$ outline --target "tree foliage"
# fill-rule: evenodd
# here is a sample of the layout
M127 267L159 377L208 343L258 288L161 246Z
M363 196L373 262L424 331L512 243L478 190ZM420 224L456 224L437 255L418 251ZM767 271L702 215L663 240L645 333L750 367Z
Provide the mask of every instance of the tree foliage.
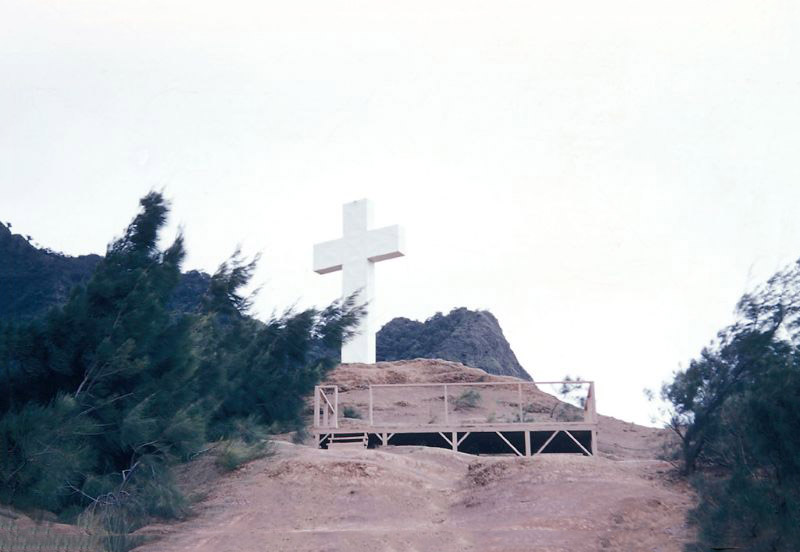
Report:
M51 510L68 518L88 507L117 506L136 520L146 515L179 516L185 511L185 502L171 484L170 466L190 457L211 438L242 438L242 427L284 428L300 426L303 398L333 365L333 353L351 333L363 311L350 298L321 310L289 311L264 323L249 316L250 297L242 294L252 276L257 260L245 261L238 252L215 273L199 307L191 312L171 308L185 250L182 234L164 249L158 245L170 208L160 193L153 192L141 199L141 209L121 238L112 242L87 284L74 289L64 307L54 308L41 320L0 324L0 501L21 507Z
M753 551L800 550L800 410L797 403L800 392L800 263L773 276L763 287L742 297L737 307L739 321L720 332L715 343L703 350L699 358L691 362L687 369L676 374L674 381L663 388L662 395L673 407L671 426L681 440L680 458L684 472L691 475L701 500L691 516L699 528L699 541L688 548L706 551L709 547L734 546Z

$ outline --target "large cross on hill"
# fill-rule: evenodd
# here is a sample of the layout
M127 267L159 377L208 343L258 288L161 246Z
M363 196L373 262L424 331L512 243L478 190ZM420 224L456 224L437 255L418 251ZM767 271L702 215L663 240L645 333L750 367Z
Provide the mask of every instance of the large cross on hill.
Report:
M316 273L323 274L342 270L342 288L343 298L358 292L357 303L368 303L366 315L362 319L357 330L357 335L342 347L342 363L374 363L376 354L375 339L376 330L373 319L374 305L374 263L402 256L405 250L404 238L402 228L396 225L370 230L372 223L372 205L368 199L343 204L343 237L314 245L313 269Z

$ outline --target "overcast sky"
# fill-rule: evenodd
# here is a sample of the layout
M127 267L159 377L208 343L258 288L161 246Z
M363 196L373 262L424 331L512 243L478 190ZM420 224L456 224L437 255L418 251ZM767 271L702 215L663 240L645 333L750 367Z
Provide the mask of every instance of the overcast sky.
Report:
M102 251L136 212L138 197L162 187L173 203L172 230L184 226L189 252L186 267L211 271L241 243L246 253L262 252L257 310L263 316L291 305L325 305L339 294L341 273L320 276L311 271L312 244L341 235L341 203L366 197L374 200L377 226L400 223L407 229L409 255L377 266L377 317L381 325L397 315L420 319L461 306L493 311L522 364L537 380L576 375L596 380L600 412L647 424L656 409L643 398L642 388L657 387L730 321L739 295L800 255L800 13L797 1L619 1L516 2L455 0L252 2L82 0L75 2L0 0L0 218L43 245L72 255Z

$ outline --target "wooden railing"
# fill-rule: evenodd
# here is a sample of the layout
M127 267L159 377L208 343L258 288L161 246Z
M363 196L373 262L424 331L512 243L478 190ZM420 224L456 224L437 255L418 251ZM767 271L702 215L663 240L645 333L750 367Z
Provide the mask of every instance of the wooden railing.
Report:
M451 414L449 391L453 388L501 386L516 388L517 404L517 410L516 419L511 419L506 423L527 423L523 397L523 389L531 388L539 390L536 386L550 385L589 386L583 405L583 423L597 423L595 388L593 381L546 381L544 382L463 382L441 383L377 384L369 385L368 392L368 426L375 426L375 413L374 399L375 391L385 388L442 388L444 424L450 426ZM315 387L314 404L314 428L339 428L338 416L339 410L338 387L333 385ZM471 421L470 426L485 426L496 425L495 421L477 422ZM394 424L377 424L381 426Z
M338 428L338 386L331 385L325 386L316 386L314 397L314 428Z

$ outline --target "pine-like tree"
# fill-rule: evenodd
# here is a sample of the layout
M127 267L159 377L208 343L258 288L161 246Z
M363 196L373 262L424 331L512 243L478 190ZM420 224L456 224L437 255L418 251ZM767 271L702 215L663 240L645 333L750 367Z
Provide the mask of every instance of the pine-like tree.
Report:
M699 540L686 548L693 551L732 547L758 552L800 550L800 409L796 406L800 392L800 267L800 263L773 276L764 287L743 297L738 306L739 321L720 333L716 345L708 348L684 371L678 372L673 382L664 387L662 395L675 408L671 426L681 438L680 458L685 472L691 475L701 501L690 517L699 525Z
M210 434L215 438L261 435L251 428L295 428L300 424L304 398L333 364L336 350L352 333L363 310L350 299L321 310L294 311L262 323L249 315L251 297L243 294L258 261L245 262L237 253L216 272L199 311L189 313L169 309L185 253L181 234L165 250L157 246L169 209L162 195L153 191L141 200L141 209L122 237L112 242L86 286L76 288L63 308L53 309L43 320L0 326L0 501L22 507L43 508L69 516L90 505L110 505L124 513L124 530L133 527L147 515L174 516L182 512L186 504L171 482L170 466L199 450Z

